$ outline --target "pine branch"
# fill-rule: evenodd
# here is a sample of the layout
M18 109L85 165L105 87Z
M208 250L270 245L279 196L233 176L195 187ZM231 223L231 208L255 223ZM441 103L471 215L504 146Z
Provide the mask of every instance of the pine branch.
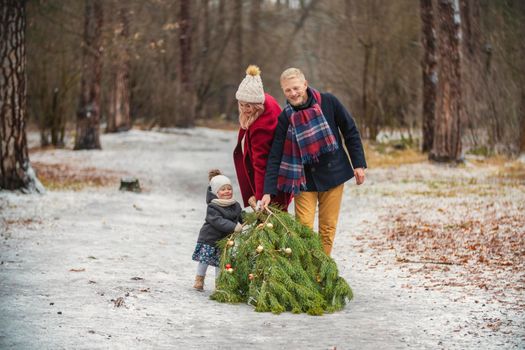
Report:
M221 272L216 283L217 289L210 297L220 302L234 303L245 302L254 307L255 311L279 313L286 311L297 313L304 312L311 315L321 315L326 312L334 312L343 308L348 300L352 299L352 291L346 281L338 275L338 270L334 260L324 253L319 236L310 229L302 225L287 213L282 212L276 208L267 208L265 211L250 213L245 216L245 226L242 232L233 233L218 243L221 253Z

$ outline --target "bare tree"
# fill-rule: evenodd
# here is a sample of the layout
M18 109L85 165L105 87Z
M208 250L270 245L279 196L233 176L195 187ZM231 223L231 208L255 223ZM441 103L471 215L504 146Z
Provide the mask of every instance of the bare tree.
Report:
M521 98L520 109L519 113L521 114L520 123L520 142L519 151L520 155L525 155L525 89L522 84Z
M364 50L364 55L362 77L362 100L363 116L362 120L364 120L363 127L366 136L372 140L375 140L380 130L381 125L379 119L377 106L378 102L377 93L378 65L378 44L369 38L365 40L359 38L359 40Z
M194 91L192 79L192 49L191 45L192 35L191 6L191 0L181 0L180 5L179 19L180 27L179 37L180 53L179 67L178 94L178 115L176 124L181 127L190 127L194 126Z
M250 44L248 48L250 59L250 64L258 63L256 61L259 54L260 42L260 27L262 6L263 0L252 0L251 3L250 16L251 28L252 34L250 40Z
M481 7L480 0L460 0L460 7L462 22L462 32L463 40L465 51L468 55L474 55L479 48L480 37L481 35L480 29L481 13Z
M433 140L435 113L435 109L438 79L436 49L436 38L434 24L434 18L432 4L432 0L420 0L420 13L422 24L422 43L424 54L422 61L423 85L423 111L422 134L423 138L422 145L422 152L428 152L432 149Z
M232 25L235 27L234 32L235 38L235 42L236 64L237 65L236 69L238 72L242 72L244 68L243 41L243 0L235 0L233 12L234 12L234 16Z
M231 2L233 7L232 9L233 16L230 20L230 27L232 31L233 41L232 46L234 55L227 69L234 73L229 76L224 87L224 92L226 96L227 100L226 108L225 112L226 116L233 118L236 114L237 103L235 99L229 97L229 91L235 91L235 90L244 70L244 63L245 59L244 55L243 28L243 0L235 0Z
M103 15L102 4L101 0L85 0L84 35L82 77L79 104L77 112L77 123L74 150L88 149L100 149L100 101L102 61L101 33L102 29Z
M209 77L210 67L210 56L212 53L211 46L211 41L210 4L209 0L200 0L200 9L196 12L202 13L202 21L197 22L199 26L198 35L198 48L194 68L196 77L196 81L194 85L196 102L195 105L195 117L198 118L206 117L209 112L208 104L205 102L209 91L210 83Z
M111 94L108 119L107 122L107 132L127 131L131 128L130 105L130 83L129 50L128 46L129 36L129 16L126 4L119 4L118 17L118 21L117 26L114 32L116 37L114 39L116 46L116 53L114 60L112 76L113 84Z
M461 129L461 114L462 108L460 34L461 23L459 13L459 5L458 0L438 0L438 30L439 74L436 115L433 146L428 158L439 162L460 161L462 156Z
M265 90L282 100L278 78L283 68L296 65L304 70L313 86L334 93L354 114L363 133L372 137L379 131L387 137L390 130L398 129L410 139L414 127L424 127L426 136L433 128L423 124L422 114L434 100L434 109L438 99L425 97L421 66L425 72L428 83L432 77L435 85L438 73L431 73L438 57L437 48L426 72L421 37L424 11L411 0L384 1L376 0L306 0L302 1L236 0L201 0L191 2L191 82L195 99L195 118L213 118L223 116L234 119L236 110L234 94L248 60L256 59L264 73ZM461 83L463 146L464 151L514 154L519 151L519 111L525 52L522 43L525 14L525 1L500 1L458 0L461 9L462 43ZM47 0L26 2L28 14L27 49L28 95L28 120L42 120L43 138L48 145L52 139L61 140L64 134L64 125L71 122L78 105L70 102L80 95L82 50L76 49L83 36L84 1ZM187 100L179 95L181 48L181 22L179 16L181 1L128 1L125 5L129 11L130 114L144 127L179 125L188 114L183 115L180 103ZM101 96L107 96L102 104L108 107L116 69L111 64L119 62L113 53L119 46L110 40L114 35L114 26L105 25L102 34L104 39L103 64L108 69L102 73ZM104 1L104 7L115 6L124 2ZM424 150L434 144L429 137L425 137ZM435 18L438 0L432 0ZM59 127L53 129L53 120L59 121ZM61 37L59 42L48 38ZM419 0L419 5L431 2Z
M43 188L30 166L25 129L26 117L26 72L25 61L26 57L25 44L26 15L25 8L25 1L15 0L0 0L0 188L9 190L20 189L31 192L35 191L42 192Z
M231 66L234 61L229 58L227 49L234 35L235 25L230 25L226 29L226 5L224 0L220 0L218 4L213 4L206 0L203 3L204 8L201 7L203 21L200 21L202 26L202 36L201 41L203 46L201 49L202 55L197 55L198 59L196 62L198 69L196 80L195 92L197 101L196 106L196 117L208 117L211 115L218 115L228 109L228 102L232 102L228 98L226 89L231 86L227 80L232 78L231 72L233 68ZM208 26L210 21L206 19L210 11L210 6L215 6L217 14L213 27ZM212 104L213 100L216 102L214 112Z
M307 21L310 16L314 11L316 7L319 3L319 0L310 0L307 5L303 2L300 3L300 14L298 18L294 18L293 23L294 23L293 28L290 33L287 34L285 39L282 40L278 49L282 50L283 54L280 61L278 61L278 66L282 67L287 66L287 62L289 59L289 51L292 46L292 44L297 38L297 34L304 28ZM286 5L287 9L290 5L287 0ZM271 55L274 55L274 52L271 52Z
M110 97L110 112L108 116L108 132L125 131L131 129L130 102L130 91L131 87L130 78L130 11L126 3L116 2L117 7L116 26L113 32L114 36L113 41L116 51L114 58L113 69L111 79L113 83L111 88Z

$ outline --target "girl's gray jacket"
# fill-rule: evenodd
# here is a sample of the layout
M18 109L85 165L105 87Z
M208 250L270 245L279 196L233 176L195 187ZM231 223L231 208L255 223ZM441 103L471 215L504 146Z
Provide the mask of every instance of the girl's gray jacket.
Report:
M200 231L197 243L204 243L213 246L215 246L217 242L233 232L237 224L242 221L241 213L242 209L238 202L226 207L219 206L211 201L218 197L211 192L210 186L208 187L206 199L207 204L208 204L205 222Z

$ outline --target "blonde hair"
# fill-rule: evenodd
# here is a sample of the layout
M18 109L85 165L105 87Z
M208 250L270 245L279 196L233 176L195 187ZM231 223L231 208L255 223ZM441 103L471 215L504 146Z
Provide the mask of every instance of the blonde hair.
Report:
M248 129L253 123L264 111L264 104L258 103L248 103L254 107L255 111L252 115L247 116L240 107L240 105L241 101L238 102L239 110L239 122L242 129ZM245 103L247 102L242 102Z
M293 78L298 78L302 80L306 80L304 75L300 69L291 67L293 68L289 68L282 72L281 76L280 77L280 81Z

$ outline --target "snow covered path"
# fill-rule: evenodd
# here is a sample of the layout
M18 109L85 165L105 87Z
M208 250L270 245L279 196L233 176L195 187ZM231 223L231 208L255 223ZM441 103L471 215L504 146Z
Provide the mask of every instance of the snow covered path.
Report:
M388 169L370 169L365 187L348 183L333 254L341 273L353 288L355 297L343 311L318 317L305 315L257 313L249 306L221 304L208 299L213 283L213 270L207 280L207 291L199 293L191 289L196 267L190 258L205 212L205 189L208 169L216 167L235 179L231 154L236 136L234 132L197 128L166 133L136 131L120 134L102 136L103 151L46 150L33 152L30 160L46 164L67 164L78 167L92 167L138 177L146 191L139 194L118 191L118 185L71 191L49 191L44 195L28 195L0 192L0 319L0 349L9 349L234 349L493 349L525 347L524 321L517 310L490 302L490 295L482 290L475 291L465 298L461 288L433 289L418 287L417 276L409 275L395 264L394 252L362 248L359 241L389 213L389 200L382 191L391 189ZM500 331L479 328L476 319L496 317L505 321ZM432 175L430 164L416 165ZM114 302L120 297L123 303L122 307L115 307ZM417 287L409 289L403 288L407 283ZM525 198L521 189L518 200Z

